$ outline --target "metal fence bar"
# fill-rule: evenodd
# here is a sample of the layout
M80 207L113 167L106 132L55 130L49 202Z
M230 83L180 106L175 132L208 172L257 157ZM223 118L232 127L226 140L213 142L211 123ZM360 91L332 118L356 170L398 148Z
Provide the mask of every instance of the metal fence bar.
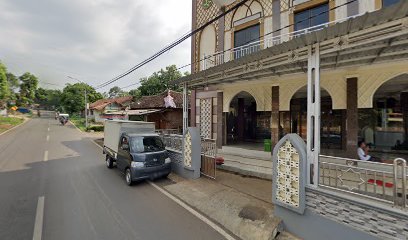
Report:
M347 193L359 195L391 204L402 208L408 210L407 192L407 182L408 181L406 160L399 158L394 160L394 164L387 164L344 158L320 155L320 164L322 170L319 177L319 186L322 186L342 191ZM333 176L335 176L334 182L330 181ZM329 181L325 180L329 177Z
M182 152L183 146L183 137L182 135L174 134L159 134L166 147L166 149Z
M201 141L201 151L202 159L201 170L201 174L207 177L214 179L216 178L216 160L215 160L217 153L216 141L214 139L210 139L202 138Z

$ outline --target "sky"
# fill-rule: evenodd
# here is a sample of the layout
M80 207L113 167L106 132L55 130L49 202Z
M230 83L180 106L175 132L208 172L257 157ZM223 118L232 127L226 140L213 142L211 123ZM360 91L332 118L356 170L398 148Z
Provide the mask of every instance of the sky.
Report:
M69 76L79 79L91 85L96 86L124 72L141 61L147 58L179 37L191 30L191 0L0 0L0 60L7 66L8 70L16 75L20 75L25 72L30 72L39 77L41 87L50 88L61 88L67 83L76 83ZM187 38L185 42L145 66L113 84L98 90L103 92L114 86L125 87L138 82L140 78L148 76L152 73L172 64L180 66L190 63L190 46L191 40ZM181 72L190 71L190 68L184 68ZM49 85L44 83L51 83L59 86ZM125 89L130 90L138 86Z

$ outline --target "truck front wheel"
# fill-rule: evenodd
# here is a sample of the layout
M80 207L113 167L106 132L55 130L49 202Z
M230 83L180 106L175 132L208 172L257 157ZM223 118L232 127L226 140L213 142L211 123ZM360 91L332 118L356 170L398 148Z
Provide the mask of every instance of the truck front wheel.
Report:
M106 155L106 164L107 168L111 169L112 167L113 169L113 163L112 158L108 155Z
M128 167L125 171L125 180L127 185L131 186L133 183L131 173L131 171Z

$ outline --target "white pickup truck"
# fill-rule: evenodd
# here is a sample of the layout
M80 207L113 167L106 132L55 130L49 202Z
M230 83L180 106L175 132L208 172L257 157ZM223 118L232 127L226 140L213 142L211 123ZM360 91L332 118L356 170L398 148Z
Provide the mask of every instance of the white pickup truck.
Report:
M103 151L106 156L106 164L108 168L113 168L115 162L120 171L124 172L126 183L131 186L134 181L146 179L154 179L167 176L171 171L171 161L163 143L158 134L155 133L155 124L150 122L134 121L106 120L104 130L104 144Z

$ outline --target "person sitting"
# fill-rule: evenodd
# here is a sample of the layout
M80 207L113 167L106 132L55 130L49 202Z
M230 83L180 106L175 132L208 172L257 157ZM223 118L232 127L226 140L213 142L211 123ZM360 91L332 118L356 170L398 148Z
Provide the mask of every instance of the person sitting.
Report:
M371 156L368 154L369 148L370 147L366 145L365 141L359 141L358 143L358 147L357 152L359 159L363 161L381 162L382 162L382 160Z

